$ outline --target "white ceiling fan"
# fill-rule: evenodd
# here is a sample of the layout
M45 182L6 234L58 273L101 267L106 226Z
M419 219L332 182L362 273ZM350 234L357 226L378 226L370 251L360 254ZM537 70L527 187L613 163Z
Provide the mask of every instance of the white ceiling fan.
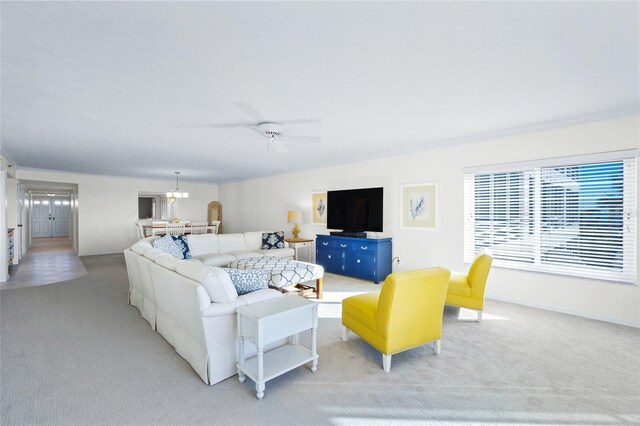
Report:
M300 136L288 136L282 133L284 127L282 124L273 122L263 122L257 124L256 129L267 141L268 145L268 150L274 149L277 153L284 153L288 151L288 148L285 142L319 142L322 140L318 137Z
M287 144L290 142L295 143L299 142L306 143L317 143L321 142L321 137L290 135L283 130L286 123L311 123L318 122L318 120L308 119L269 121L264 120L261 115L252 107L246 104L239 103L235 105L241 109L255 121L251 122L242 122L217 124L210 126L216 128L247 128L257 133L267 141L267 149L275 151L279 153L284 153L289 150Z

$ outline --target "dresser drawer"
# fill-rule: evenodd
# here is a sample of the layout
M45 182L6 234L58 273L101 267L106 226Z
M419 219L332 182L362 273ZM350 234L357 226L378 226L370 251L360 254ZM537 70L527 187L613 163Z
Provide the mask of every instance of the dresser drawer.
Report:
M317 248L330 248L328 249L336 248L337 244L338 243L334 240L322 238L317 238L316 245Z

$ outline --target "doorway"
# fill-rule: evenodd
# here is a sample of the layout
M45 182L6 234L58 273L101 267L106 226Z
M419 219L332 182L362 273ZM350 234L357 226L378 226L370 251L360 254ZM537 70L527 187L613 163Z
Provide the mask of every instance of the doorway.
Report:
M43 238L62 237L69 236L70 212L70 202L68 198L33 197L32 233L32 237L37 238Z

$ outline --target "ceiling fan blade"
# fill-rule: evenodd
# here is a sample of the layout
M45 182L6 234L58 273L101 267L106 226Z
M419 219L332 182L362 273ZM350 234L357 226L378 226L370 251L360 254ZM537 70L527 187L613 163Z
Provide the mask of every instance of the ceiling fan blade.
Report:
M291 142L314 143L319 143L322 141L320 137L300 136L283 136L283 140L284 139Z
M270 146L274 148L278 153L284 153L288 152L288 147L281 141L277 139L274 139L269 141Z
M255 123L251 122L238 122L234 123L217 123L205 125L206 127L219 128L239 128L246 127L255 126Z
M242 110L242 111L254 120L253 124L266 121L263 116L257 109L250 105L246 103L242 102L237 102L239 103L235 103L235 106Z
M284 124L294 124L313 123L317 123L321 122L321 120L315 119L294 119L290 120L276 120L277 123Z
M263 137L267 137L267 134L255 125L250 125L245 127L257 133L261 136Z

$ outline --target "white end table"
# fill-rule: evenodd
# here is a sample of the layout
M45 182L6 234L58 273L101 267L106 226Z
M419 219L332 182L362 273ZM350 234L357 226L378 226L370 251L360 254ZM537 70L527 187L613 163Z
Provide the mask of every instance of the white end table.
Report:
M311 371L315 372L317 368L318 358L316 346L317 330L317 303L295 296L266 301L243 307L237 308L237 330L239 350L239 360L237 365L239 381L244 383L245 375L255 381L257 398L262 399L264 395L265 382L306 363L311 362ZM245 361L244 347L246 339L257 345L257 355ZM299 344L299 332L312 330L310 349ZM270 343L289 337L288 343L265 353L263 348Z

